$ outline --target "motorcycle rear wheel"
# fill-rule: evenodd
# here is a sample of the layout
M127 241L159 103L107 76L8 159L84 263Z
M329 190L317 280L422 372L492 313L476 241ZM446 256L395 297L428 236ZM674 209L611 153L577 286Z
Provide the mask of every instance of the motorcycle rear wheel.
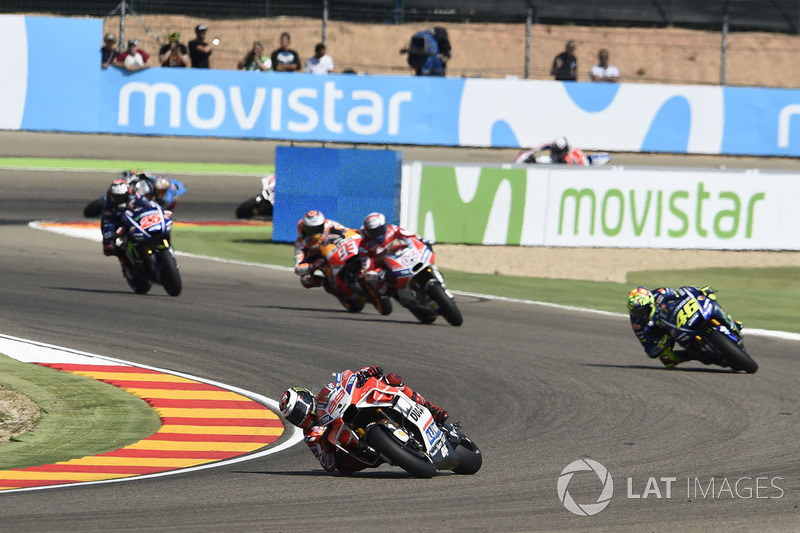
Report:
M122 272L131 289L134 293L139 294L147 294L151 288L151 282L143 276L129 271L127 272Z
M379 424L375 424L367 430L366 438L369 445L377 451L388 460L391 464L399 467L415 477L420 478L432 478L436 473L436 466L422 457L405 448L401 443L389 434L387 428Z
M175 297L181 293L182 289L182 283L179 271L175 259L169 249L165 248L157 252L157 257L161 272L161 283L168 295Z
M428 296L438 304L440 313L452 326L461 326L463 323L463 318L461 312L456 306L454 302L445 292L443 287L437 282L433 282L428 289Z
M758 364L740 347L726 335L720 331L714 330L709 334L708 339L711 344L724 356L732 370L743 370L747 373L755 373L758 369Z
M437 319L438 315L432 310L421 308L414 308L409 310L420 323L425 324L431 324Z

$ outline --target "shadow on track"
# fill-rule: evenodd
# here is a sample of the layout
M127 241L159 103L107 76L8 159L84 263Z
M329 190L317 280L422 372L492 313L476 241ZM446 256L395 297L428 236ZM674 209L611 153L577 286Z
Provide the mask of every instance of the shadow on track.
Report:
M582 366L605 368L615 368L641 370L653 370L675 372L690 372L713 373L737 374L740 372L736 372L729 369L720 368L698 367L676 367L669 369L664 367L640 365L605 364L594 363L583 363Z

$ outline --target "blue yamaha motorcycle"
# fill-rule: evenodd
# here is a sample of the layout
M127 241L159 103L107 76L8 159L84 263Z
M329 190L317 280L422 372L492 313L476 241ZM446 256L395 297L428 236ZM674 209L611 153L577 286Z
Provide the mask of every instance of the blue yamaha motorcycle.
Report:
M131 266L123 268L123 275L133 291L138 294L146 294L154 283L161 284L169 296L178 296L182 289L181 277L171 244L170 236L172 221L156 203L149 202L146 207L138 203L131 209L126 210L122 217L122 224L124 228L121 246Z
M682 287L677 291L681 298L673 305L665 309L657 309L655 319L660 326L667 330L672 338L684 348L699 354L702 362L716 364L733 370L754 373L758 370L758 365L746 351L739 326L731 319L716 300L691 287Z

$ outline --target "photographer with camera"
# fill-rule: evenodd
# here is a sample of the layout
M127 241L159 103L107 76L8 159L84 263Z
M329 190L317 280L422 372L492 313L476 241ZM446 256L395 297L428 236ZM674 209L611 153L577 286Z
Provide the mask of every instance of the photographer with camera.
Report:
M200 24L195 27L196 38L188 43L189 52L192 68L210 68L210 64L209 57L212 53L213 47L218 45L220 41L217 37L210 42L212 43L207 43L205 39L207 32L207 26L204 24Z
M180 43L180 33L176 32L169 33L169 43L161 47L159 54L159 60L162 67L190 67L190 61L186 46Z
M252 49L238 62L237 69L251 71L268 71L272 68L272 63L269 57L264 54L264 46L262 42L258 41L253 44Z

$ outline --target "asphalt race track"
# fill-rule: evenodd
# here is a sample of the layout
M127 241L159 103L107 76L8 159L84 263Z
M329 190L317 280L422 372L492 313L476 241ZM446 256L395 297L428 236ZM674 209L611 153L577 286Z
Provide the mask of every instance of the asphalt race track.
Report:
M432 326L420 325L402 308L385 318L368 309L359 316L349 315L324 292L302 289L293 273L179 257L185 292L173 299L156 286L147 297L130 294L114 259L103 257L99 244L29 229L29 220L79 220L84 205L103 191L112 176L96 173L0 170L0 277L0 329L2 333L192 374L277 398L291 384L322 384L328 372L375 363L401 374L412 387L449 410L484 452L484 468L475 476L440 475L430 480L409 479L399 470L386 467L348 478L324 473L303 445L271 456L215 469L154 479L0 495L0 531L377 531L514 531L604 529L610 531L751 530L797 530L800 525L800 463L798 459L800 393L799 344L761 337L745 338L761 370L751 376L693 363L669 372L643 355L624 318L468 297L457 298L466 322L458 329L440 320ZM124 158L265 163L272 161L274 144L254 141L193 140L1 133L0 156L27 156ZM175 214L183 220L232 220L236 204L258 192L258 178L175 175L189 187ZM577 517L561 504L556 484L565 466L585 457L603 464L614 479L614 494L607 508L595 516ZM601 491L600 479L591 472L580 472L569 486L569 495L580 504L594 503ZM407 154L430 154L427 159L507 161L508 153L481 151L413 151Z

